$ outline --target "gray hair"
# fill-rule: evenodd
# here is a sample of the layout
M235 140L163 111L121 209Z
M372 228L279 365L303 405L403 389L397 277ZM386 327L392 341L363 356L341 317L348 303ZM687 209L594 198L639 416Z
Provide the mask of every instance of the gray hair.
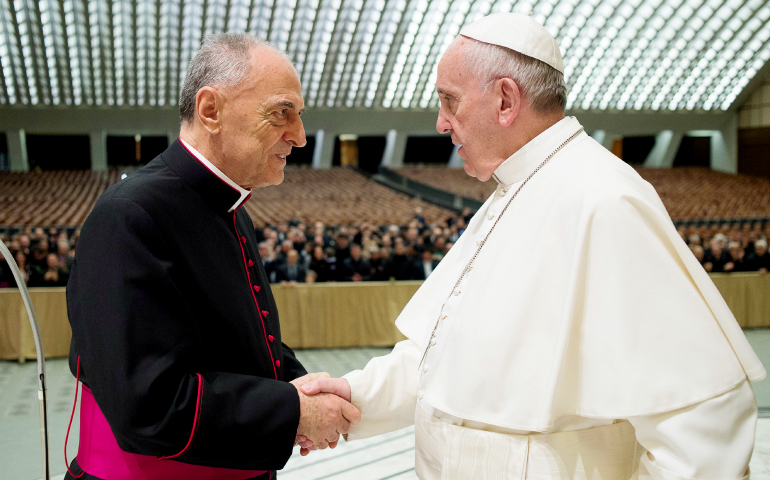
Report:
M483 91L488 92L496 80L502 78L509 78L515 81L522 90L525 98L534 110L541 113L547 113L565 109L567 101L567 87L562 73L544 62L505 47L481 42L468 38L469 42L465 54L465 67L481 80L481 87Z
M191 122L194 117L196 106L196 96L198 91L205 86L217 88L238 85L245 80L249 73L251 49L264 46L273 50L289 60L285 53L278 50L266 41L245 33L220 33L206 36L203 41L201 47L191 61L181 90L179 103L180 113L180 119L183 124Z
M763 247L766 249L768 248L768 244L766 240L762 239L758 239L754 244L755 248L759 246Z

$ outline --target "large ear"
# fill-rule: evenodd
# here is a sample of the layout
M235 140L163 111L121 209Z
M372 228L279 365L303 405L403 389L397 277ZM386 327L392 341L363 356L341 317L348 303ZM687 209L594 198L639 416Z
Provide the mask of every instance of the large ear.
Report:
M221 131L222 111L222 107L224 103L224 99L218 91L211 87L205 86L200 89L196 95L196 115L201 122L204 128L212 134L217 134Z
M522 104L522 92L517 83L513 80L509 78L503 78L495 81L494 89L498 99L498 121L501 126L506 127L510 126L518 115L520 109Z

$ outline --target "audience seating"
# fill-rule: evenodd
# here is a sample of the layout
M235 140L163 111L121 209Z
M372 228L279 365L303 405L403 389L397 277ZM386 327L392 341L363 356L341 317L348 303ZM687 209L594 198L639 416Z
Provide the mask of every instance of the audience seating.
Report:
M443 166L412 166L394 170L399 174L412 180L440 189L464 196L475 200L484 201L492 194L497 186L497 183L491 179L486 182L481 182L475 178L468 176L463 169L454 169Z
M770 217L770 179L741 175L728 174L700 167L680 167L676 168L637 168L638 173L655 187L673 221L701 219L740 219ZM413 180L474 199L486 200L497 186L493 179L483 183L469 176L461 169L450 169L443 166L416 166L397 169L398 173Z
M396 192L372 181L363 175L347 168L336 168L321 170L294 168L286 168L284 182L277 186L271 186L255 190L250 201L245 207L256 225L274 224L291 219L298 219L310 222L320 221L328 225L349 225L358 224L364 221L378 225L395 224L401 225L406 224L413 218L416 207L421 207L424 216L429 223L448 218L453 212Z
M636 168L640 175L654 186L673 220L707 219L740 219L770 217L770 179L724 173L701 167L680 167L671 169L649 168Z
M257 226L295 219L323 222L330 225L346 225L366 221L376 224L406 224L413 217L415 208L420 206L428 223L451 216L451 212L396 192L372 181L353 170L345 168L318 170L301 167L287 167L284 182L280 185L255 190L246 208ZM118 181L124 170L111 170L106 172L80 171L0 172L0 225L82 225L100 194L109 186ZM770 179L741 175L733 175L698 167L681 167L668 169L637 168L638 173L655 187L673 220L755 218L770 217ZM471 198L484 201L493 191L496 185L492 180L483 183L469 176L461 169L450 169L443 166L416 166L399 169L398 173L416 181Z
M0 172L0 225L82 225L97 199L106 188L118 181L122 171L112 170L105 172L83 171L66 171L24 172Z
M454 212L406 196L374 182L351 169L339 168L316 170L300 167L287 167L284 182L280 185L255 190L245 207L258 227L292 219L323 222L329 225L347 225L367 221L378 225L407 223L413 218L416 207L422 207L422 214L429 223L450 217ZM75 226L82 225L97 199L106 188L118 181L124 170L112 170L105 172L79 171L0 172L0 225L12 226L41 225Z

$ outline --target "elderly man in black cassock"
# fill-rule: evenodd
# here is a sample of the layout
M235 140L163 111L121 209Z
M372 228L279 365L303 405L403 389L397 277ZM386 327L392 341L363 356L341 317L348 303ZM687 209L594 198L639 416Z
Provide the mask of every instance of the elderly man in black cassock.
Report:
M104 192L84 225L67 291L68 312L73 334L70 355L70 370L83 383L79 449L66 478L135 479L272 479L291 456L294 444L335 447L338 436L358 420L358 411L347 402L331 395L304 396L298 387L321 374L308 374L289 347L282 343L277 309L258 251L252 221L243 206L252 189L282 183L287 154L307 143L300 117L304 106L298 75L286 56L266 43L244 34L222 34L208 37L190 65L180 98L181 138L150 163Z

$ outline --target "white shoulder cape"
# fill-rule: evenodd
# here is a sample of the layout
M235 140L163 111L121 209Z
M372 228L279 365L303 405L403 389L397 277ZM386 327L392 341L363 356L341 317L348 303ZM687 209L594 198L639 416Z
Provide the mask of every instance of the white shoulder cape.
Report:
M461 418L518 430L545 431L562 415L608 418L648 415L677 409L727 392L746 378L760 381L766 373L712 281L680 238L655 190L626 164L583 133L564 148L526 184L500 220L477 259L432 382L424 398L436 408ZM403 310L396 323L401 332L424 349L443 304L474 249L491 197L473 218L465 233Z

